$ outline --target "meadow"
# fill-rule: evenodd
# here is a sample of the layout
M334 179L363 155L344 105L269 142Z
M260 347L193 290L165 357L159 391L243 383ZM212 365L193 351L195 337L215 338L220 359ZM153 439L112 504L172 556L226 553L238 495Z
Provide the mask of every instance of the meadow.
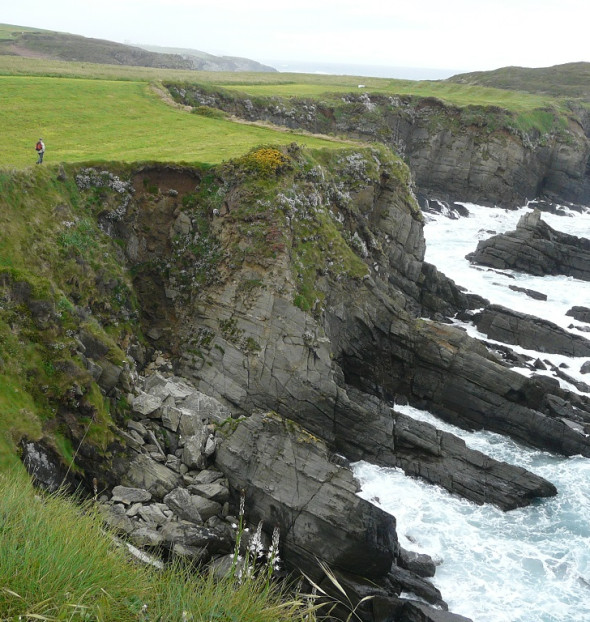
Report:
M222 119L199 116L165 103L148 82L39 77L35 76L0 76L0 113L3 119L3 130L0 134L0 165L21 168L35 163L34 145L39 137L43 137L47 148L46 163L68 162L157 161L215 164L243 153L260 144L285 144L296 142L312 147L337 148L338 142Z

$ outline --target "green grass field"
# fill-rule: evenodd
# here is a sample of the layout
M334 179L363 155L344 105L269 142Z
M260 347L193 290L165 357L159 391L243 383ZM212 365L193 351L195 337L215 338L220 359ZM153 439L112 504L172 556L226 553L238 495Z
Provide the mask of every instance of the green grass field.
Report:
M393 95L414 95L420 97L435 97L448 103L460 106L474 105L497 106L519 113L541 108L552 107L559 110L565 106L561 98L547 94L537 94L469 84L461 84L445 81L414 81L355 76L324 75L285 73L213 72L169 70L141 67L132 67L51 61L8 56L0 56L0 75L26 75L87 78L95 79L143 81L149 82L162 80L210 84L238 90L253 95L273 95L285 97L299 97L322 98L340 95L344 92L359 92L358 84L364 84L363 91Z
M164 102L146 82L16 76L0 76L0 113L3 119L3 130L0 134L0 166L20 168L34 163L37 157L33 147L40 135L46 143L46 163L100 161L160 161L214 164L241 154L260 144L297 142L313 147L337 148L339 143L314 137L233 122L228 120L202 117L173 107Z

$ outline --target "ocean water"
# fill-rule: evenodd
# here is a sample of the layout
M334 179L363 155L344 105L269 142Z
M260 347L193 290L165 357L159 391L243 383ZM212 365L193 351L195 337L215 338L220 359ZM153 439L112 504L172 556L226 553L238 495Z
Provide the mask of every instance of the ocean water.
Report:
M467 432L439 420L432 414L406 406L396 406L402 413L431 423L464 439L468 446L510 463L522 466L552 481L559 488L557 497L506 513L490 505L479 506L416 479L407 477L399 469L384 469L361 461L353 466L362 486L361 495L396 516L401 545L408 549L429 554L440 564L432 583L439 588L451 611L468 617L477 622L590 622L590 459L578 457L565 458L529 448L491 432ZM514 228L526 207L513 211L465 204L472 216L455 220L440 216L429 216L425 231L427 242L427 260L470 291L484 296L492 302L545 318L582 335L581 325L564 313L574 305L590 306L590 284L566 277L533 277L509 271L501 272L471 266L463 257L474 249L479 239ZM543 213L543 219L555 229L583 237L590 237L590 212L559 217ZM570 359L544 353L527 352L532 356L568 364L567 373L590 384L590 377L578 373L584 359ZM508 289L510 284L547 293L548 301L540 302ZM467 325L463 325L475 336L478 331Z
M386 78L410 80L442 80L463 72L461 69L449 69L377 65L308 61L294 61L263 59L262 62L275 68L280 72L295 73L303 73L333 75L341 75Z

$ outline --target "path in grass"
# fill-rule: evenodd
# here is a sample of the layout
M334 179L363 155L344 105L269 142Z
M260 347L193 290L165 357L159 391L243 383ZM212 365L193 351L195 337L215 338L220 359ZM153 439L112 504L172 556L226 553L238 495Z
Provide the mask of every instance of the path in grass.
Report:
M243 153L260 144L285 144L293 141L315 147L338 148L338 143L310 136L235 123L227 120L202 117L166 105L145 82L74 79L22 76L0 76L0 116L3 120L0 136L0 166L21 167L34 164L36 157L34 146L39 136L43 137L47 148L46 163L97 161L163 161L214 164Z

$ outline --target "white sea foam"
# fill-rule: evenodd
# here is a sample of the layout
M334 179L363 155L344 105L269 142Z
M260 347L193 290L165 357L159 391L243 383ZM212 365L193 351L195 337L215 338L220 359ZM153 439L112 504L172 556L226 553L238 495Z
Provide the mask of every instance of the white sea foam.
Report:
M492 432L466 432L439 420L432 414L406 406L395 406L398 410L460 436L470 446L501 460L527 468L553 482L558 488L559 496L507 513L492 506L479 506L416 479L407 477L399 469L384 469L360 461L353 468L362 485L362 495L396 516L401 544L408 549L426 553L441 561L433 582L442 592L452 611L470 617L476 622L589 622L590 615L590 460L579 457L565 458L528 448ZM564 314L573 305L590 306L590 284L564 277L532 277L507 271L503 274L471 267L464 256L475 249L477 239L513 229L525 209L510 211L467 205L472 217L455 220L433 217L425 228L428 245L427 259L459 284L495 303L548 319L564 327L577 323ZM543 218L555 229L583 237L590 237L590 214L560 217L543 214ZM548 294L547 302L532 300L523 294L507 289L511 283ZM581 359L559 358L569 364L568 374L580 369ZM542 358L554 357L543 353Z

